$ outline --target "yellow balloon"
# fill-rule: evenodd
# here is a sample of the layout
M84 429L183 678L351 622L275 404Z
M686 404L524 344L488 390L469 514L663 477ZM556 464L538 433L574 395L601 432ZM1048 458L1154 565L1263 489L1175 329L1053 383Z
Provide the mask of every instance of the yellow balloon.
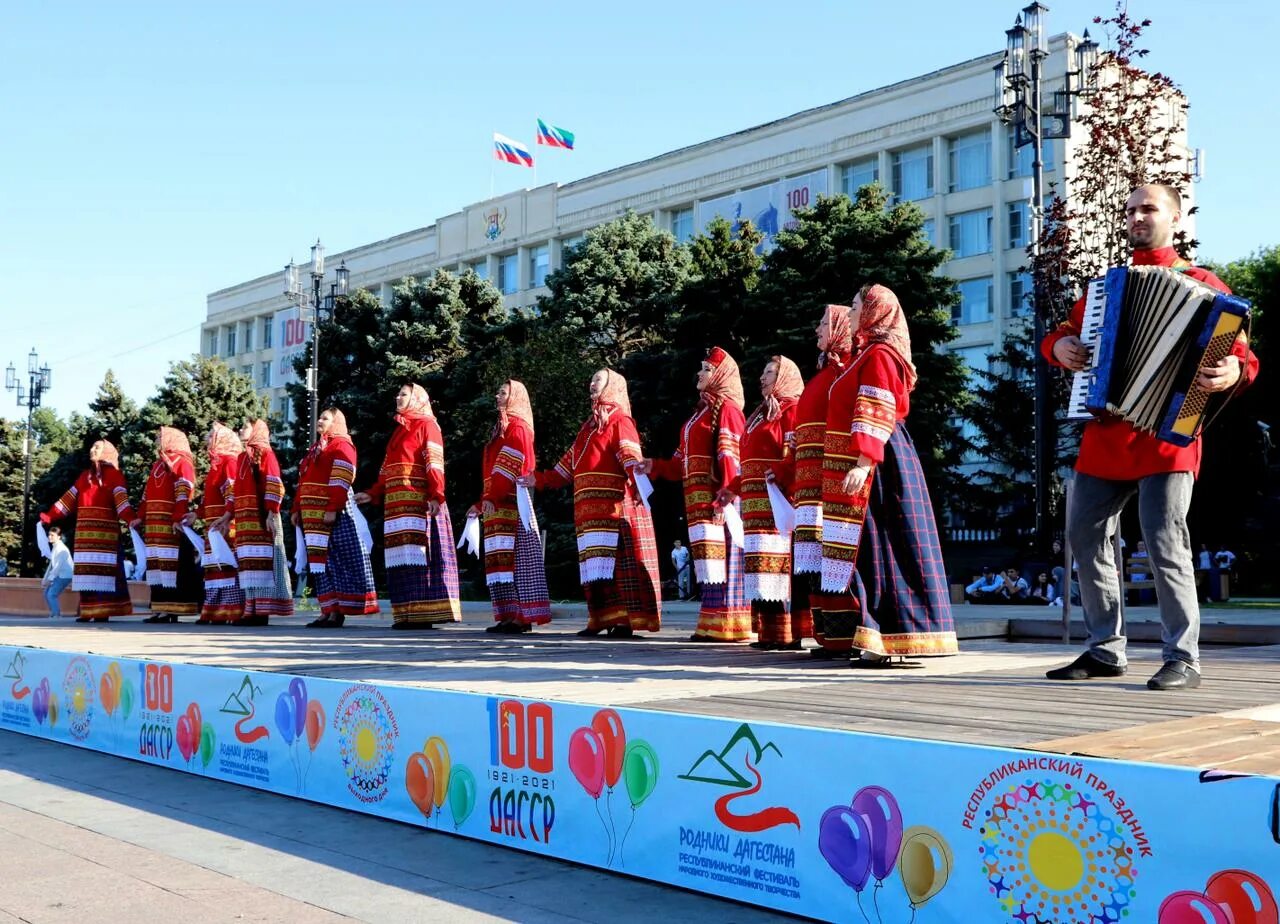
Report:
M431 736L424 745L423 752L433 771L434 789L433 799L435 806L440 807L447 797L448 785L451 767L451 761L449 751L446 743L440 736Z
M112 662L109 666L108 671L114 678L117 691L123 686L122 672L118 662Z
M898 866L902 881L913 908L921 906L943 889L949 879L953 865L953 856L950 846L937 831L925 826L913 826L904 831Z
M52 728L56 723L58 711L56 699L51 698L48 705L48 716L50 728Z

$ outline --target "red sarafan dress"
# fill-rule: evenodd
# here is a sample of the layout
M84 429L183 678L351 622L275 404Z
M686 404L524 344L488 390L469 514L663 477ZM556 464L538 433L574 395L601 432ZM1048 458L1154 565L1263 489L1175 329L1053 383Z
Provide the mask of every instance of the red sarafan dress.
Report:
M123 569L120 524L128 525L135 517L124 478L118 467L118 454L109 442L101 441L95 447L105 446L102 459L87 469L41 519L48 524L74 515L76 524L73 548L74 571L71 588L80 594L80 618L105 621L111 616L131 615L133 609Z
M235 479L243 447L238 435L223 425L215 423L208 444L210 467L205 480L199 514L205 529L203 559L205 596L199 623L238 623L244 615L244 595L239 585L237 568L234 563L221 560L215 551L211 537L213 525L226 513L234 510L235 494ZM234 558L235 526L232 518L222 535Z
M234 488L235 549L241 589L245 597L244 620L263 625L270 616L287 616L293 614L292 588L288 571L280 511L284 498L284 486L278 461L270 443L270 433L265 420L255 420L252 425L245 452L239 457Z
M173 427L161 426L158 435L159 445L158 456L149 473L139 514L143 522L143 537L147 552L147 578L151 591L151 609L153 613L174 616L198 614L203 600L202 549L196 549L176 530L190 509L195 483L194 461L187 436Z
M751 635L751 611L743 590L743 550L733 544L716 499L720 491L732 488L739 477L741 441L745 432L744 401L739 372L735 361L720 348L712 349L706 361L714 368L698 406L682 429L679 447L670 459L653 459L653 472L656 477L682 482L690 544L702 598L695 639L722 641L742 641Z
M606 380L574 442L551 470L534 474L537 489L572 487L574 494L574 518L580 576L590 616L584 633L595 634L608 629L611 634L660 630L661 602L657 547L651 515L640 498L634 480L634 469L643 459L639 434L631 414L626 382L618 373L607 369Z

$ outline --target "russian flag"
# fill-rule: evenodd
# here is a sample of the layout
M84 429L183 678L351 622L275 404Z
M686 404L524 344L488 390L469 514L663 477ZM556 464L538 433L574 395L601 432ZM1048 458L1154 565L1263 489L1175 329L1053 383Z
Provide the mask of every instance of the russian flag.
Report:
M574 133L558 127L547 125L543 120L538 119L537 143L543 145L571 150L574 148Z
M493 136L494 146L494 155L496 159L516 165L533 167L533 159L532 155L524 143L514 140L495 132Z

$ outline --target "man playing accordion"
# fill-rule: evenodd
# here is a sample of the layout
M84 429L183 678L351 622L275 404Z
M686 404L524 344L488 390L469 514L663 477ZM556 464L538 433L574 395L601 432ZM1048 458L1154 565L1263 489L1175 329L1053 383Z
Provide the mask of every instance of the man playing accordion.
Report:
M1200 615L1186 516L1201 458L1200 436L1183 447L1136 428L1126 420L1105 414L1085 423L1076 468L1076 475L1067 524L1068 539L1078 560L1082 603L1089 636L1087 651L1069 665L1046 672L1050 680L1079 680L1123 675L1127 669L1120 586L1110 540L1125 504L1137 494L1142 535L1150 555L1162 625L1163 666L1146 684L1155 691L1198 687L1200 683L1198 638ZM1180 193L1169 185L1147 184L1132 191L1125 205L1126 225L1134 266L1168 266L1225 293L1230 291L1215 275L1180 258L1172 244L1182 207ZM1196 382L1208 392L1221 392L1251 382L1258 372L1258 362L1241 333L1228 356L1212 366L1201 366ZM1084 305L1083 297L1060 327L1046 336L1040 350L1051 364L1078 372L1089 364L1089 350L1080 339Z

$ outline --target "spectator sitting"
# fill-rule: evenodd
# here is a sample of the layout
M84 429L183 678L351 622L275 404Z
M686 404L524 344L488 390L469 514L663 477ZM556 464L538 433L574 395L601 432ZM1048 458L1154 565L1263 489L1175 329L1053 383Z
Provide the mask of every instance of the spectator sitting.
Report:
M1034 605L1050 605L1059 598L1055 586L1051 581L1048 572L1040 572L1035 580L1031 585L1027 602Z
M1054 586L1060 590L1064 586L1065 580L1065 570L1063 565L1064 559L1064 549L1062 541L1055 539L1052 544L1052 568L1050 574L1051 580Z
M996 576L992 568L988 565L984 565L982 569L982 576L966 587L965 592L965 599L971 603L997 603L1002 602L1001 593L1003 586L1002 578Z
M1137 591L1137 604L1147 604L1156 602L1155 588L1142 588ZM1134 581L1145 581L1150 579L1151 575L1145 571L1139 569L1139 565L1146 563L1135 561L1130 577ZM1134 553L1130 556L1133 560L1150 558L1144 541L1139 540L1136 545Z
M1000 591L1002 602L1010 604L1024 603L1028 601L1030 590L1027 581L1021 577L1018 567L1008 567L1001 578L1002 585Z

